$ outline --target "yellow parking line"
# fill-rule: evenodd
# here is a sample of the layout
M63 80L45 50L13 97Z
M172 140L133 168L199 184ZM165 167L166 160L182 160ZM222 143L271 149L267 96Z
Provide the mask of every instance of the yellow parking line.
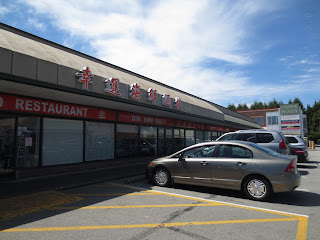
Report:
M295 218L294 219L298 221L298 226L296 234L296 240L303 240L307 239L308 216L304 216L277 211L246 206L221 202L212 200L208 200L199 198L191 197L177 194L173 194L154 190L149 191L152 192L156 192L159 194L175 197L180 198L199 201L202 202L213 203L211 202L217 203L221 203L221 205L245 209L254 211L258 211L268 213L284 216L291 217L288 219L292 219L293 216ZM139 191L144 190L143 188L138 188Z
M253 223L270 222L278 222L297 221L297 218L275 218L273 219L258 219L236 220L216 221L194 222L187 222L165 223L145 224L123 225L117 225L95 226L82 226L60 227L34 228L13 228L0 231L2 232L30 232L53 231L67 231L86 230L109 229L114 229L137 228L154 228L188 226L210 225L225 224Z
M75 194L71 194L69 195L82 196L117 196L134 195L159 195L159 193L154 192L152 193L115 193L99 194L81 194L83 193Z
M85 209L116 209L135 208L156 208L175 207L187 207L194 206L201 207L214 206L223 205L219 203L214 203L212 204L181 204L163 205L139 205L115 206L100 206L82 207L54 207L50 209L55 210L62 210Z
M307 238L307 232L308 222L308 218L306 217L299 217L299 221L297 230L296 235L296 240L306 240Z

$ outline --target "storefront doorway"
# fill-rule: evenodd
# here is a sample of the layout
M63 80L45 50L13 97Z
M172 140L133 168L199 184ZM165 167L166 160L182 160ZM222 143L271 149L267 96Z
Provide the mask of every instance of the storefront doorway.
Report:
M8 177L13 176L15 163L14 164L15 134L15 119L14 117L10 117L3 115L0 114L0 179Z

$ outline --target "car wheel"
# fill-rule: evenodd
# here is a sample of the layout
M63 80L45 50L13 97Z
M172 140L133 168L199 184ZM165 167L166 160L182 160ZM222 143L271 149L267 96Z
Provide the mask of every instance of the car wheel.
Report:
M268 200L272 192L272 188L270 184L267 180L262 177L256 176L252 177L251 177L245 180L244 185L244 189L243 189L248 198L252 199L253 200L263 201Z
M153 179L154 183L158 186L165 187L163 186L168 186L170 185L170 181L171 177L169 171L164 168L157 168L156 170L155 168L153 175Z

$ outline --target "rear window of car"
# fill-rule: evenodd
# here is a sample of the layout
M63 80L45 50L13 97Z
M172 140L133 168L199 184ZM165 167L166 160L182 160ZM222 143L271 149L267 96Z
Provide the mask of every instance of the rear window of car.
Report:
M264 152L276 157L283 157L283 155L268 148L266 148L257 144L251 143L249 143L251 146L256 148Z
M273 141L274 139L273 135L270 133L257 133L256 135L257 143L269 143Z
M298 143L298 140L294 137L286 137L290 144L291 143Z
M241 133L238 135L238 139L236 140L247 141L252 142L256 142L255 134L253 133Z
M236 138L236 134L235 133L233 134L226 134L226 135L221 137L219 140L220 141L231 140L235 140Z

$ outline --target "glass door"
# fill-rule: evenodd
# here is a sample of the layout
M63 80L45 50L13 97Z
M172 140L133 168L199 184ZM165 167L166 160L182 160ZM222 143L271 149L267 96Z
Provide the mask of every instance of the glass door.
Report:
M13 117L9 117L4 115L0 115L0 178L8 177L13 175L14 173L14 168L15 164L14 159L15 133L15 118Z

